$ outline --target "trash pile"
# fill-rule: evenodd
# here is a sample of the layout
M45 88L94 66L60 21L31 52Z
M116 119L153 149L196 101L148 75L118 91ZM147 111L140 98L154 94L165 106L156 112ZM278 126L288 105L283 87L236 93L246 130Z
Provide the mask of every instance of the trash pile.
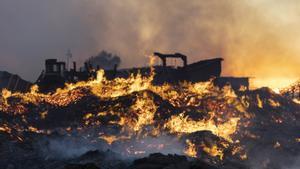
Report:
M267 88L233 91L229 85L222 88L215 87L212 81L207 82L191 83L184 82L176 85L165 84L157 87L151 83L154 76L144 77L139 74L126 79L118 78L111 80L105 79L104 72L99 71L96 79L85 82L79 82L75 84L66 84L66 87L47 94L40 93L37 86L33 86L29 93L13 93L7 90L2 90L0 101L0 168L30 169L49 169L60 168L65 169L130 168L134 169L151 168L155 169L164 168L243 169L253 168L280 169L295 165L300 151L300 137L299 133L300 125L300 104Z

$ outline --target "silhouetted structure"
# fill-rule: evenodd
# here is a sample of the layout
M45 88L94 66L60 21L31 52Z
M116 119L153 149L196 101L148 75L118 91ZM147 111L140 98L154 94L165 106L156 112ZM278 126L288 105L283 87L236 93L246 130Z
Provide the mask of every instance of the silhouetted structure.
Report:
M159 57L162 61L164 67L168 66L167 65L166 60L167 62L167 58L181 58L183 62L183 67L187 66L187 56L184 55L179 53L171 54L162 54L158 52L154 52L154 55Z
M0 91L5 88L11 91L17 92L16 91L20 92L24 92L29 91L30 87L31 87L32 83L24 80L22 79L17 75L8 73L9 72L4 71L0 71Z
M214 82L215 85L221 87L221 88L229 84L234 90L238 90L242 87L246 87L244 88L248 90L249 88L249 78L247 77L219 77L215 79Z
M214 83L219 86L222 87L227 84L231 84L234 89L238 89L242 86L249 87L249 79L246 77L242 78L228 77L220 77L222 69L222 64L223 59L219 58L204 60L190 64L188 64L187 60L187 56L179 53L171 54L163 54L156 52L153 54L158 57L162 60L162 65L154 66L155 75L154 77L153 84L160 85L164 83L177 83L181 81L197 82L206 81L210 80L211 78L215 78ZM95 78L96 72L99 68L99 65L97 68L93 67L91 63L85 62L84 70L77 71L75 62L73 63L73 67L70 71L66 70L64 62L59 62L55 59L48 59L45 63L46 70L42 72L36 83L40 86L40 90L43 92L48 92L52 91L58 87L63 87L65 82L74 82L78 81L87 80L91 78ZM139 73L143 76L149 76L151 72L150 67L143 67L117 70L117 65L115 65L113 69L109 70L105 70L105 75L107 79L113 79L119 77L124 78L128 78L132 74L137 74ZM167 66L167 58L178 58L183 61L183 65L180 67Z
M90 78L95 77L96 73L92 69L90 65L86 63L85 66L86 66L85 71L77 71L76 68L76 62L73 62L73 69L68 70L67 71L65 62L58 62L57 59L47 59L45 62L45 70L41 73L36 82L36 83L39 87L40 91L45 92L50 92L56 89L56 88L63 87L66 82L71 82L84 81L89 79Z
M220 77L221 71L221 63L223 60L222 58L218 58L200 61L192 64L187 64L187 56L178 53L172 54L162 54L155 51L154 55L159 57L163 61L162 66L154 66L155 74L153 82L155 84L160 85L164 83L176 83L182 81L188 81L193 82L206 81L214 77ZM151 71L149 67L139 67L141 68L136 68L124 69L118 70L114 75L112 71L106 71L107 78L112 79L116 77L128 78L131 74L135 74L140 73L144 76L148 76ZM175 68L175 67L167 65L167 58L180 58L183 62L183 66Z

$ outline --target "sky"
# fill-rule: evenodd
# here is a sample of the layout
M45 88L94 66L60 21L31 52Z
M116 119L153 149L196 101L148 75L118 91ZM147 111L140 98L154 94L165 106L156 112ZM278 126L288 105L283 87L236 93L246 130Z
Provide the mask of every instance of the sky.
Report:
M121 56L122 62L121 67L144 66L148 63L148 56L157 51L164 53L172 53L179 52L188 56L188 64L206 58L223 57L224 59L222 76L249 76L254 81L254 85L261 86L265 85L277 87L286 85L300 77L300 1L294 0L188 0L105 0L0 0L0 70L4 70L18 74L26 80L35 81L44 67L44 59L49 58L56 58L60 60L66 60L65 54L69 48L73 54L73 60L81 64L89 57L105 50Z

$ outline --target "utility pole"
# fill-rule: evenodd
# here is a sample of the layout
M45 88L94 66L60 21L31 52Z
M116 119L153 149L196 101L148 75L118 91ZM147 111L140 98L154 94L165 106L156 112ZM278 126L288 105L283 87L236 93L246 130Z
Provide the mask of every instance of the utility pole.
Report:
M70 59L72 58L72 54L70 49L69 48L66 54L67 60L67 71L69 71L69 67Z

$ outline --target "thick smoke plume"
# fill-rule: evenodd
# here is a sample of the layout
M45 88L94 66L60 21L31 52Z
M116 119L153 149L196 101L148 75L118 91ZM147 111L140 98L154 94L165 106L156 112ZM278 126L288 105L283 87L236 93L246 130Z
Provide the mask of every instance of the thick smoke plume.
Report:
M111 54L111 53L104 51L99 52L96 56L92 56L88 59L85 62L92 65L93 68L98 68L106 70L111 70L117 67L121 64L121 58L119 56Z
M115 0L57 0L51 1L29 0L25 1L13 0L2 0L0 4L1 38L0 43L1 59L0 68L19 74L25 78L35 80L43 66L44 59L50 57L65 59L64 53L68 48L72 49L75 59L83 63L88 57L102 49L107 50L123 56L123 67L144 66L147 62L145 56L151 54L154 50L168 53L179 52L189 55L189 63L202 59L220 56L225 58L223 75L247 76L254 77L258 85L266 83L272 87L277 79L276 85L284 85L299 76L299 60L300 25L299 21L300 1L267 0L237 1L226 0L222 1L216 0L207 1L203 0L168 0L164 1L154 0L150 1L126 0L121 1ZM24 69L19 69L21 64Z

